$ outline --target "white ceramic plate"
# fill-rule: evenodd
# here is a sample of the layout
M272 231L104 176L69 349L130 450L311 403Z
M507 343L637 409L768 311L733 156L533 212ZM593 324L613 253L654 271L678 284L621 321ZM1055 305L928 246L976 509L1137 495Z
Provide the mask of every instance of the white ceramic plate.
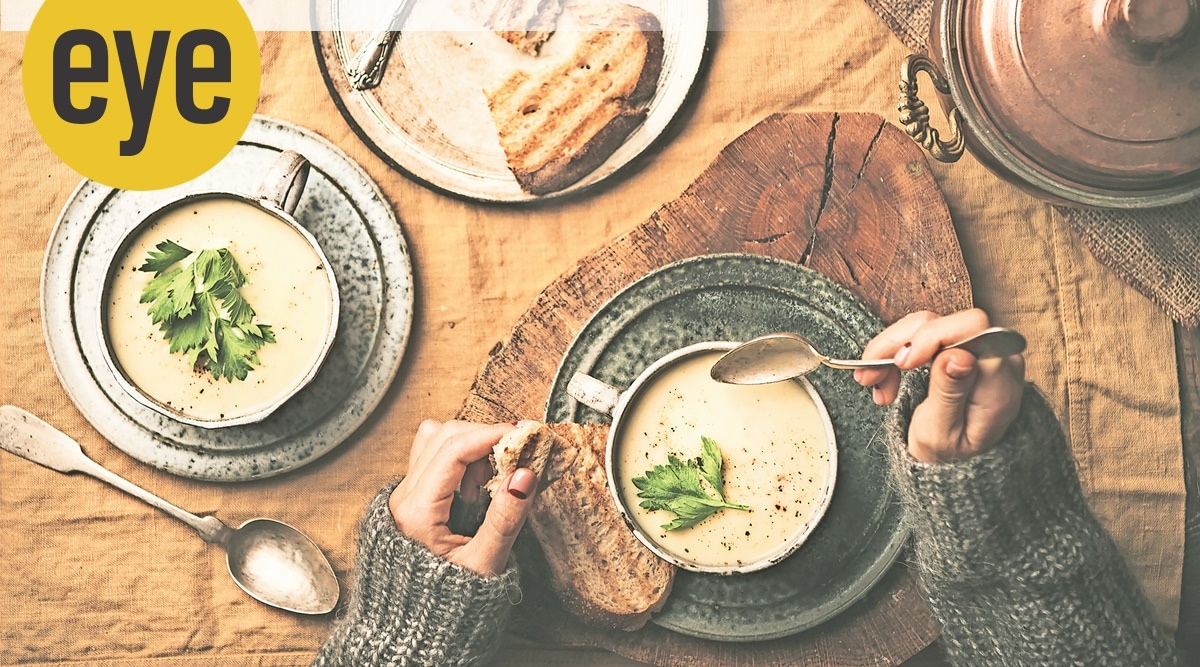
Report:
M283 121L256 116L242 140L221 163L197 179L172 189L145 192L123 191L85 180L68 201L50 238L42 273L42 315L46 342L58 377L77 407L104 437L134 458L174 474L213 481L240 481L269 477L300 467L336 447L356 430L381 401L399 367L411 327L414 293L411 261L397 217L375 183L347 155L322 138ZM343 303L335 344L315 380L260 424L214 429L184 425L138 403L122 389L103 356L99 301L109 263L126 232L163 204L188 193L212 190L244 192L257 186L270 163L287 148L307 156L313 168L295 217L318 241L333 266Z
M470 19L449 21L434 14L453 4L472 0L418 0L394 48L381 86L367 91L353 90L347 79L344 66L371 35L361 30L365 24L385 26L394 1L364 3L359 0L313 0L314 46L331 95L353 130L388 163L442 191L485 201L517 202L551 198L580 191L605 179L648 149L662 134L685 101L701 67L706 50L709 16L708 2L697 0L625 0L657 15L664 31L664 63L655 95L649 104L647 119L603 165L565 190L540 197L523 192L509 170L482 91L504 76L517 54L509 44L481 26L472 28ZM371 11L379 16L369 21Z

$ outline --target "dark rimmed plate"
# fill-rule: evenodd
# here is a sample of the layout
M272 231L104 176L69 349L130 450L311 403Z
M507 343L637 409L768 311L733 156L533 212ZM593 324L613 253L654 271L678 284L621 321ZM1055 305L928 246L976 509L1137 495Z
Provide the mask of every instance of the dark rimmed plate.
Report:
M398 3L391 0L310 0L314 45L318 63L333 101L356 134L388 164L438 190L473 199L492 202L533 202L578 193L609 178L657 143L689 97L707 52L709 28L709 2L697 0L622 0L651 12L661 21L664 43L663 65L656 91L647 106L646 119L601 166L561 191L539 196L523 191L509 170L482 91L507 78L513 65L522 61L527 69L542 65L532 58L526 59L477 21L474 0L421 0L416 2L394 47L381 85L363 92L352 88L344 67L376 29L386 24ZM575 0L567 0L564 5L585 4Z
M821 523L801 549L777 566L756 573L728 576L679 572L669 601L652 622L683 634L720 641L756 641L783 637L811 628L835 616L865 595L887 571L906 540L899 507L888 485L888 459L880 434L886 410L874 404L868 391L857 384L849 372L823 368L808 376L828 408L837 438L839 467L834 496ZM632 284L599 309L568 349L551 390L546 411L546 421L604 422L608 417L580 405L566 394L566 384L577 370L619 387L628 386L646 367L667 353L694 343L713 340L745 340L777 330L804 333L826 354L840 358L859 358L863 347L883 325L861 300L828 278L797 264L755 255L709 255L669 265Z

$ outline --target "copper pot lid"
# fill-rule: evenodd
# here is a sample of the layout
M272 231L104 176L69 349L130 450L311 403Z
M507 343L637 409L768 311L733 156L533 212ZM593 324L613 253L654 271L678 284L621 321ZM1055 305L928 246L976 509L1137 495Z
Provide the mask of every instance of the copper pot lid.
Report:
M1151 205L1181 201L1200 194L1200 0L950 0L943 5L940 39L956 100L976 138L1009 169L1038 186L1067 199L1097 205Z

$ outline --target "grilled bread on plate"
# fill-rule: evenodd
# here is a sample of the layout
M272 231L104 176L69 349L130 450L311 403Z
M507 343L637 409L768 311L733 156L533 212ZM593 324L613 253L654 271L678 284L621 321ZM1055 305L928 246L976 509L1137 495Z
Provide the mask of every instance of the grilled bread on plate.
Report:
M509 167L522 189L537 196L565 189L596 169L623 144L626 138L645 120L648 104L656 90L663 63L663 36L658 18L643 9L620 3L571 5L562 10L554 36L541 47L540 54L533 64L524 65L498 84L484 92Z

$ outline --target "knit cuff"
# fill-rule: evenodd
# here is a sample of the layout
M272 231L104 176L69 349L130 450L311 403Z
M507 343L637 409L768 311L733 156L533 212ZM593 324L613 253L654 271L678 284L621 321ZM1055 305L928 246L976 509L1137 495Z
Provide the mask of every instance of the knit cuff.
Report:
M495 653L512 606L521 600L517 568L513 560L502 574L489 578L447 561L397 529L387 503L394 484L383 490L370 504L360 530L354 585L345 618L340 621L314 664L328 667L357 665L480 665Z
M1012 575L1006 564L1024 562L1028 550L1042 548L1051 541L1047 533L1088 513L1069 448L1053 408L1031 383L1025 387L1019 415L999 442L983 454L957 462L931 464L915 461L908 452L907 435L913 411L928 393L928 371L907 373L897 402L889 417L888 432L895 481L906 509L906 520L915 534L915 557L927 580L947 579L977 582Z

